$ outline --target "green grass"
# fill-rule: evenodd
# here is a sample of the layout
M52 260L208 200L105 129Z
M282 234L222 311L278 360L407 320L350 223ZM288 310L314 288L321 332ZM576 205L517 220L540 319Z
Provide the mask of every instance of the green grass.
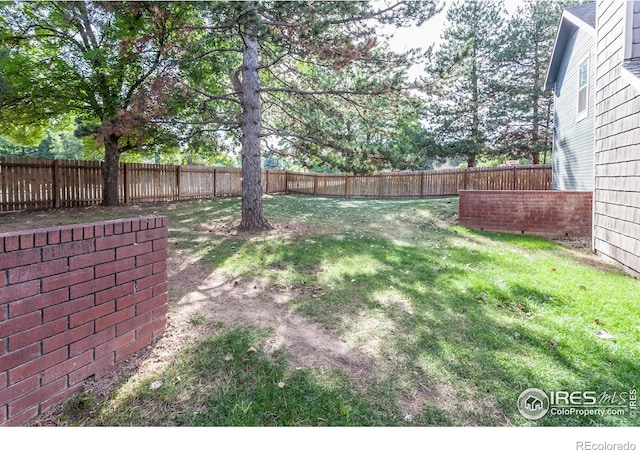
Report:
M361 399L358 393L349 388L345 376L337 372L316 374L309 370L289 370L285 352L280 351L267 355L262 351L267 333L241 327L212 335L186 351L157 379L145 380L133 391L123 389L111 400L111 411L103 410L99 425L110 426L252 426L331 426L384 425L390 418L378 417L379 411ZM149 387L154 382L162 381L162 385L154 390Z
M376 380L359 385L337 370L310 369L296 370L288 365L286 348L269 354L264 344L271 331L215 325L211 337L185 352L161 375L163 387L151 391L149 379L133 388L125 382L107 403L91 406L82 423L92 425L175 425L406 426L404 402L420 392L428 392L410 425L628 426L640 423L628 416L547 416L532 423L517 413L516 400L524 389L535 386L544 390L619 392L637 388L640 374L640 282L590 258L587 252L573 251L541 238L471 231L451 224L457 210L457 199L405 200L361 200L276 196L265 199L265 215L279 226L305 231L294 236L256 237L195 232L199 225L214 226L239 221L239 199L229 199L180 203L163 212L170 217L170 249L189 252L213 271L223 271L260 286L288 287L297 293L285 306L367 355L375 364ZM604 341L593 335L603 327L615 337ZM207 320L195 317L194 327ZM65 412L73 423L74 411Z

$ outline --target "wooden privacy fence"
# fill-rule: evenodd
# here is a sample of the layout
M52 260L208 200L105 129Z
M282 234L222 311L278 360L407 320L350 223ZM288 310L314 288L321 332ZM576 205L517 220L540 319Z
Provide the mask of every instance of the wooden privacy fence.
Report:
M386 173L368 176L325 174L307 174L276 170L262 171L262 186L265 193L288 193L327 196L380 198L456 196L460 190L551 190L551 166L514 166L494 168L451 169L431 171ZM99 204L102 200L102 162L57 160L0 157L0 211L58 208ZM119 180L120 202L125 203L157 202L241 195L242 187L241 169L186 166L122 163L120 167Z
M536 165L534 166L519 166L484 168L450 169L427 171L386 173L367 176L326 174L286 173L287 183L286 192L311 195L328 196L382 198L456 196L460 190L552 190L551 165Z

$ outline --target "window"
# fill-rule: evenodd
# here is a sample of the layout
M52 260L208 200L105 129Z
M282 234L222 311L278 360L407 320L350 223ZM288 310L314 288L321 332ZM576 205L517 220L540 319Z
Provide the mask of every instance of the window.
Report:
M588 115L588 80L589 76L588 71L588 59L585 59L579 64L578 69L578 88L577 111L577 115L576 120L580 120L584 118Z

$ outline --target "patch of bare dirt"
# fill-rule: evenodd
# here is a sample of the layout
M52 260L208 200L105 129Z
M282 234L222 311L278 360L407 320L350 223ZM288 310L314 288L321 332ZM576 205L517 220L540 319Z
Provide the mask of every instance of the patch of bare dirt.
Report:
M565 247L582 251L590 251L591 249L592 241L590 237L569 237L565 238L556 240L557 243Z
M245 238L251 238L255 233L239 231L238 227L241 221L231 222L220 220L200 224L193 227L193 231L200 235L225 236L235 236ZM296 236L306 234L312 231L312 227L305 223L293 221L280 221L277 223L272 223L273 229L259 234L263 238L277 237L276 238ZM313 231L317 231L315 228Z
M20 231L94 221L102 221L128 217L162 215L164 211L176 208L176 203L164 203L142 204L123 205L114 207L92 206L67 209L59 209L24 211L14 211L0 212L0 233Z
M90 380L85 383L84 392L98 401L107 399L125 378L146 379L163 370L182 351L210 335L214 331L212 323L220 322L228 326L251 326L273 330L273 336L269 344L271 351L284 346L288 352L292 368L339 368L349 374L354 386L363 386L366 381L376 377L375 363L356 348L351 348L342 341L303 317L292 312L284 306L293 296L300 295L299 290L279 287L260 286L249 280L239 280L220 271L215 271L189 256L187 252L174 251L168 261L168 271L170 291L170 305L166 330L162 337L151 346L129 358L112 372L97 380ZM280 223L263 238L280 238L284 235L303 233L307 229L295 224ZM29 426L54 426L60 424L58 418L64 405L60 405L31 422ZM422 392L406 404L407 410L418 411L419 407L413 404L432 398ZM203 322L195 319L203 316L212 320Z
M293 366L303 368L329 366L342 368L354 378L371 378L374 373L373 367L366 357L354 349L347 348L343 342L283 306L295 292L283 290L270 290L264 286L259 286L250 281L236 279L219 271L212 271L200 263L196 262L170 274L170 280L176 280L175 287L185 293L171 299L172 303L170 320L175 327L175 333L188 333L189 322L193 316L203 315L231 327L249 325L273 330L275 335L270 344L274 348L285 346L289 352ZM170 268L181 266L170 262Z
M592 239L589 237L576 237L574 238L567 238L555 240L555 242L568 249L568 250L575 259L602 272L609 273L616 273L620 270L606 261L592 250Z

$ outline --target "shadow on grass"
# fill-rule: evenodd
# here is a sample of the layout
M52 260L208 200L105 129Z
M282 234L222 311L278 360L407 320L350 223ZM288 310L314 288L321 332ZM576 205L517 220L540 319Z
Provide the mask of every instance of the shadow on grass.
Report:
M263 352L267 335L266 331L247 328L222 329L185 351L162 373L135 386L121 386L119 391L101 411L82 411L86 425L121 426L381 426L394 422L393 414L388 405L372 405L362 398L362 394L350 388L345 376L338 371L290 370L286 356L282 349L270 354ZM71 414L70 423L78 419ZM86 422L88 413L93 417Z
M279 243L267 251L270 256L263 265L252 263L252 271L259 270L272 284L280 282L282 275L268 269L274 266L287 267L287 282L324 287L323 297L304 294L291 300L290 307L359 347L366 347L397 396L407 395L408 386L426 385L435 399L425 410L428 417L418 418L417 423L429 424L435 409L445 422L484 425L528 423L515 409L518 394L529 387L563 390L591 390L608 391L634 388L639 372L633 363L637 353L616 349L616 345L594 339L592 329L574 319L562 289L555 286L541 286L531 270L532 263L528 257L500 256L452 244L453 234L442 237L435 248L398 245L388 240L371 238L349 239L329 237ZM538 421L537 425L630 425L628 417L548 417ZM485 280L472 268L504 264L509 260L506 267L517 274L506 280ZM509 244L544 253L558 248L545 240L527 237L521 242L513 238ZM261 254L264 247L252 244L246 256ZM492 242L492 236L484 236L483 245ZM378 347L372 347L368 340L378 339Z
M278 198L264 204L274 216L335 227L329 232L267 239L194 233L194 228L203 221L233 221L239 210L238 200L223 200L218 206L205 202L198 208L170 217L172 248L189 252L213 271L223 269L262 286L287 287L291 293L285 307L330 331L354 349L367 353L378 376L368 381L363 392L338 370L289 370L286 353L267 354L264 349L265 332L248 329L224 330L183 354L162 374L163 388L150 390L150 379L128 392L124 389L111 401L119 404L105 419L105 423L199 425L332 425L336 426L403 425L406 411L413 413L413 425L540 425L545 426L632 425L629 417L601 416L548 416L531 423L518 414L516 403L519 393L531 387L572 391L619 391L635 388L640 373L634 362L640 358L637 335L623 335L638 317L637 287L620 275L602 274L581 263L571 262L564 251L547 240L533 237L474 232L440 226L438 219L452 214L446 201L385 201L301 198ZM594 338L593 318L605 312L615 326L616 341L600 341ZM620 290L609 289L608 284L619 284L632 297L622 300ZM436 213L419 215L432 204ZM135 420L119 417L126 410ZM158 417L149 417L149 410L157 411ZM176 270L178 278L188 269Z

